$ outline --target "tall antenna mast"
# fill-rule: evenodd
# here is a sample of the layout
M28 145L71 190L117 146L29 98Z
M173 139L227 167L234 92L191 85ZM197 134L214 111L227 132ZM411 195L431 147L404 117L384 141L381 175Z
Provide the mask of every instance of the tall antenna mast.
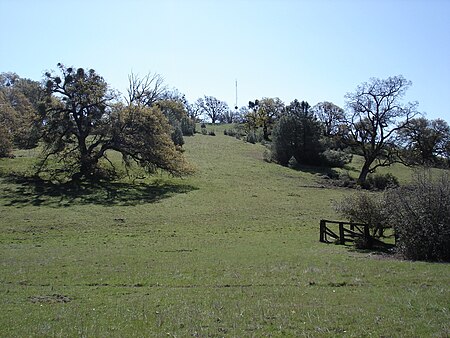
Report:
M238 91L237 78L235 81L235 95L236 93L235 100L235 110L238 110Z

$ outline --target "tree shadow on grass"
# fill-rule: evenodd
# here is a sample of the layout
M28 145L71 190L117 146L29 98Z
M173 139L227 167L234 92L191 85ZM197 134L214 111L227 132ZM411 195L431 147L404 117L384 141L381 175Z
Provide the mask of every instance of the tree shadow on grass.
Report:
M151 184L139 183L103 182L98 182L66 183L60 184L47 181L33 177L26 177L10 175L2 178L8 184L3 190L2 196L6 206L24 207L29 206L37 206L66 207L76 205L86 205L90 204L106 206L131 206L140 204L151 203L170 197L176 194L185 193L198 189L190 185L165 182L161 180L157 180Z
M292 166L289 167L294 170L308 173L317 175L323 177L334 178L338 178L339 176L339 172L335 169L330 167L322 166L316 166L300 164L296 164Z
M362 253L366 253L372 255L386 258L389 257L395 257L397 253L397 248L395 244L391 243L386 243L379 239L373 239L373 243L371 247L366 248L357 246L352 243L349 247L349 251L354 252Z

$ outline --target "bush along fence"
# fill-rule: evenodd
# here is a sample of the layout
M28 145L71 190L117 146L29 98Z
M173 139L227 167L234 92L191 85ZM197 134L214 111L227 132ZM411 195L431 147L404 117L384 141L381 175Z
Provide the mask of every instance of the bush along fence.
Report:
M324 220L320 220L320 242L327 243L332 243L343 244L343 245L347 242L354 242L357 246L369 248L373 245L375 240L370 234L369 228L370 228L369 224L358 223L350 222L336 221ZM336 232L336 225L332 228L326 224L338 225Z

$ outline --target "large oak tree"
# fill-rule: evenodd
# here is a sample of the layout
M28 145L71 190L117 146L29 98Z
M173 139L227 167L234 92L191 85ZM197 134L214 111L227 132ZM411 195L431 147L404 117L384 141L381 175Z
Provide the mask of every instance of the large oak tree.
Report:
M151 173L160 168L174 175L190 173L190 168L183 156L176 148L171 138L171 127L166 118L157 106L149 106L147 101L154 100L153 96L143 97L149 93L138 91L142 86L134 82L135 78L130 77L130 86L137 89L125 104L120 102L117 94L110 90L104 79L93 70L77 69L58 64L61 75L45 73L47 96L47 103L43 108L45 152L41 168L48 168L49 163L60 162L59 171L72 175L72 179L94 179L100 171L100 161L105 160L112 165L108 158L108 151L116 151L120 153L126 166L131 166L134 162ZM144 99L146 104L142 104Z
M369 82L365 82L358 86L354 92L346 94L347 104L349 110L346 115L347 128L345 138L348 144L361 153L364 159L363 165L358 178L358 183L363 184L366 180L368 174L374 172L378 167L390 165L398 160L397 142L398 132L406 128L412 119L417 113L416 109L417 103L402 104L402 99L407 89L411 86L411 82L400 75L384 79L372 78Z
M210 118L212 124L214 124L222 118L223 114L229 110L227 103L216 98L212 96L204 96L204 98L200 98L195 102L200 108L203 114L204 114Z

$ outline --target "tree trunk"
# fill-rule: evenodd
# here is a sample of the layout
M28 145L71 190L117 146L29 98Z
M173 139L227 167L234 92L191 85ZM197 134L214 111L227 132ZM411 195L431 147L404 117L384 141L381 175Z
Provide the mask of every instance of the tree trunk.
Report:
M359 186L363 185L366 181L368 175L370 171L370 163L367 161L366 160L362 168L359 176L357 182Z
M94 175L98 160L95 158L93 158L87 154L83 154L80 159L80 169L79 174L80 178L83 177L86 179L91 179Z
M269 141L268 128L268 127L265 123L263 126L263 136L264 140Z

